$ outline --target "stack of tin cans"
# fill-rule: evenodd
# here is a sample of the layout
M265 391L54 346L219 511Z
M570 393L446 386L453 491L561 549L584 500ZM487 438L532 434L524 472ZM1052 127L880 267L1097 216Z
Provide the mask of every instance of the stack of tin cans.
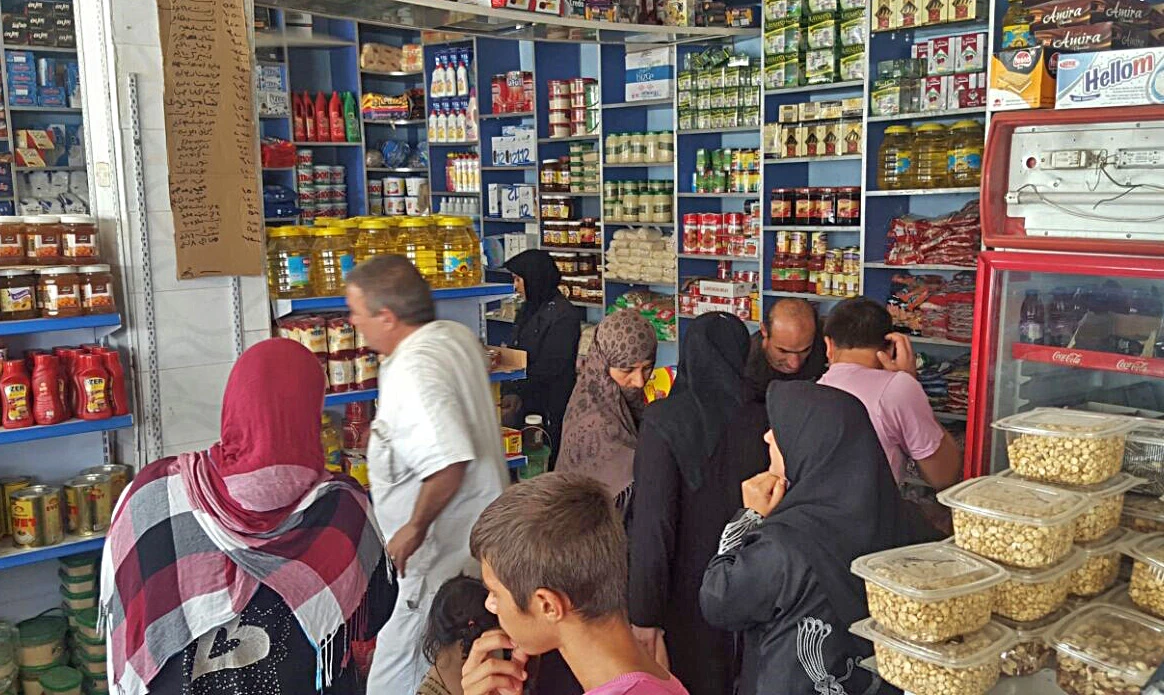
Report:
M339 165L315 164L314 153L312 149L298 149L296 156L296 167L298 202L302 220L310 220L320 217L342 218L348 216L346 177L345 166Z
M597 79L580 77L569 80L549 80L547 87L549 106L549 138L559 138L599 135L601 116L600 91Z
M108 464L85 469L62 485L41 484L34 477L23 475L0 478L0 494L4 498L0 509L0 536L11 535L14 546L32 548L56 545L63 541L66 533L78 537L99 536L107 531L116 502L131 480L132 470L128 465Z

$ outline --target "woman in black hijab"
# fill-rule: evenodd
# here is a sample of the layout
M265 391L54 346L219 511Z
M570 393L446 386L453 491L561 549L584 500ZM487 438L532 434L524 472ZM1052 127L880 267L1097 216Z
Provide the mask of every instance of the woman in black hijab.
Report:
M503 387L503 409L507 426L520 428L529 413L543 416L545 430L550 434L555 459L561 443L561 430L564 413L575 383L576 365L581 323L578 310L558 290L561 275L550 255L543 250L528 250L507 261L505 267L513 273L517 290L526 300L515 322L511 346L527 352L526 378L522 381L508 382Z
M704 571L717 549L721 530L741 505L740 484L768 465L762 436L768 425L763 400L747 400L744 374L749 346L749 333L740 319L725 313L702 315L687 326L681 343L677 377L670 397L647 407L637 446L633 471L637 482L631 500L629 528L630 556L630 615L636 634L649 652L662 655L664 642L671 669L692 695L731 695L736 672L733 634L707 624L699 610L699 591Z
M744 646L740 695L788 695L794 693L827 693L831 695L859 695L900 692L855 664L873 652L870 644L848 633L850 625L868 615L864 584L850 572L851 562L860 555L934 539L938 537L900 497L879 440L861 401L842 391L805 382L774 382L767 388L769 469L742 484L745 510L724 529L719 553L707 568L700 595L703 614L713 626L742 633Z

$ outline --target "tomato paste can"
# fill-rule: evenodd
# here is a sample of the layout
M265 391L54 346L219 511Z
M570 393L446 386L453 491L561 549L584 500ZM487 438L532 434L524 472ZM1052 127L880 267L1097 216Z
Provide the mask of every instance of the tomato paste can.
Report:
M791 232L787 230L778 230L775 235L775 245L774 254L779 255L788 255L790 248L790 238Z
M571 93L571 88L569 80L550 80L547 82L548 96L553 97L569 97Z
M700 217L700 252L707 254L715 254L717 250L717 239L722 233L722 218L721 214L715 213L703 213Z
M313 183L318 186L327 185L330 181L331 175L330 166L326 165L314 165L312 171L313 179Z
M724 234L728 236L743 236L745 221L745 215L742 213L726 213L724 216Z
M121 464L107 464L105 465L87 468L81 471L81 475L102 474L106 475L110 478L112 487L112 500L114 506L131 481L133 476L133 470L129 465Z
M44 547L59 544L64 538L61 511L61 491L59 487L47 485L33 485L17 491L10 496L10 514L12 522L14 544L18 547Z
M111 520L113 501L113 490L110 476L103 474L83 474L66 481L64 485L64 491L67 513L68 533L80 536L90 536L99 534L108 528Z
M683 238L683 253L695 254L700 253L700 215L696 213L683 214L682 222Z
M808 233L806 232L794 231L789 233L789 248L788 252L791 256L798 257L807 257L809 248Z
M9 513L11 504L10 496L14 493L32 485L33 479L28 476L11 476L0 478L0 536L11 535L13 532L11 520Z

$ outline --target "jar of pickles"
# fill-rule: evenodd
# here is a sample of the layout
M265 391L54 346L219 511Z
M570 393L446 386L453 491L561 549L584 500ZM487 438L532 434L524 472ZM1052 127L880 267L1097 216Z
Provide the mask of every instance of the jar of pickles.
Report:
M87 215L63 215L60 220L63 231L61 238L62 255L67 263L94 263L100 261L100 252L98 244L97 227L95 218Z
M674 134L670 131L662 131L657 134L658 145L657 143L657 156L655 161L661 163L668 163L673 161L674 157Z
M25 226L22 218L13 216L0 216L0 266L21 265L25 263Z
M25 251L27 259L27 263L35 265L59 265L62 261L61 239L64 230L60 222L60 217L56 216L43 215L25 217Z

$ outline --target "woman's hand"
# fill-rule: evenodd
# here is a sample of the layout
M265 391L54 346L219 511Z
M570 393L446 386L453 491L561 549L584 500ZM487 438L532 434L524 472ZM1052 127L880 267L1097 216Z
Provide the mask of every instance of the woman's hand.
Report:
M765 471L747 480L742 483L742 494L744 506L756 512L762 517L767 518L778 505L782 499L787 488L787 480Z

